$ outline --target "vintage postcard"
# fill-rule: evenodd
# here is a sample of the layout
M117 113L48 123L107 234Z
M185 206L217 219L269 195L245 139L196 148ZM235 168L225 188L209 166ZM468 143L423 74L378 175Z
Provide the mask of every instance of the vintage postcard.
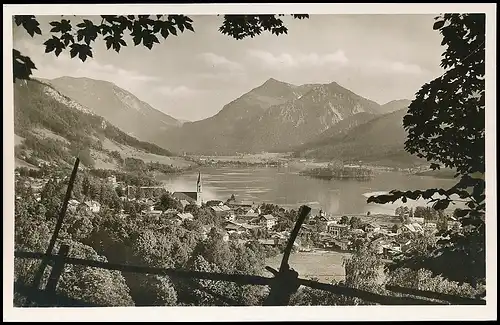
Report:
M496 320L496 4L250 4L116 5L4 5L4 320L182 321L369 320Z

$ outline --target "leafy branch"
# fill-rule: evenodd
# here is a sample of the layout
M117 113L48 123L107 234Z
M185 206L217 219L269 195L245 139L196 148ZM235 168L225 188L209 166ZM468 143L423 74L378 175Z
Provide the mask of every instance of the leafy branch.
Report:
M101 22L97 24L90 20L84 19L75 26L68 18L50 22L52 36L43 43L45 47L45 53L53 53L58 56L65 51L69 51L71 58L77 57L84 63L88 57L93 57L93 43L99 40L104 41L108 50L112 49L118 53L124 47L128 45L124 38L126 34L131 37L135 47L141 45L151 50L155 44L160 44L160 40L173 36L178 36L187 30L194 32L193 21L190 17L183 15L101 15ZM273 15L224 15L223 25L218 29L221 33L239 40L248 37L253 37L266 31L276 35L286 34L288 30L283 24L282 20ZM18 51L18 56L14 58L14 79L29 79L35 66L31 61L24 63L25 61ZM14 16L15 25L22 26L32 38L36 34L42 35L40 25L35 16ZM291 16L295 19L301 19L308 18L308 15L298 14ZM285 16L281 14L277 16Z
M403 120L403 125L408 134L405 144L406 151L430 162L433 170L440 169L441 165L456 169L457 184L447 190L441 189L432 189L402 192L394 189L387 195L369 197L367 202L382 203L394 202L400 199L404 202L421 198L430 200L435 210L445 210L454 200L453 195L466 200L466 209L457 210L456 214L464 229L460 232L443 234L446 238L441 241L433 253L425 258L425 266L460 280L474 281L485 276L484 234L485 204L485 107L485 64L485 14L444 14L436 18L433 28L443 35L442 45L447 47L442 56L441 67L447 69L441 76L422 86L408 109L408 113ZM405 262L415 263L415 258L404 257ZM437 256L445 262L440 264L436 261ZM456 261L460 261L463 265L457 266ZM433 198L436 193L441 198ZM421 260L417 265L423 265Z

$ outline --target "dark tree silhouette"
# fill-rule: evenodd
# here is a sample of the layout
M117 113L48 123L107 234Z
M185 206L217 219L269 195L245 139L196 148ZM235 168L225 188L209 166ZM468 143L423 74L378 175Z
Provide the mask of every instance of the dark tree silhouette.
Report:
M403 122L408 135L405 145L405 150L431 162L431 169L439 169L441 165L456 169L457 184L449 189L432 189L402 192L395 189L388 194L369 198L368 202L382 203L393 202L401 198L404 203L408 199L429 198L437 211L445 209L458 197L467 202L467 208L458 213L464 231L450 235L449 239L441 242L428 260L413 261L415 267L426 267L453 280L475 283L485 277L485 258L484 247L485 225L485 182L484 178L485 166L485 112L485 14L444 14L437 17L433 28L443 35L442 45L447 47L442 55L441 66L447 70L443 75L422 86L410 106ZM441 197L434 197L437 193Z
M184 15L102 15L100 24L96 24L90 20L83 19L75 25L72 19L63 19L50 22L52 27L50 31L51 37L44 42L46 53L54 53L57 57L64 51L69 51L71 58L77 57L84 62L89 57L93 57L92 43L101 40L105 42L108 50L112 48L117 52L123 47L128 45L124 37L126 33L130 36L135 46L142 45L151 50L155 44L159 44L161 36L164 40L171 35L175 36L187 30L194 32L191 18ZM222 24L219 31L223 34L238 40L259 35L264 32L269 32L276 35L287 34L288 29L280 18L283 14L276 15L224 15ZM14 49L13 54L14 79L30 79L32 72L36 67L30 58L22 55L19 51ZM31 37L42 34L38 20L32 15L25 15L21 16L14 16L15 25L22 26ZM299 19L310 17L304 14L292 14L292 18Z

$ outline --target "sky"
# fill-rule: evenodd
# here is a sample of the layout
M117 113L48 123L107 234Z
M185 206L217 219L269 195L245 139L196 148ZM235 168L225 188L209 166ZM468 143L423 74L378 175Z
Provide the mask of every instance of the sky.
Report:
M297 20L284 16L283 20L288 29L288 34L279 36L264 33L252 39L236 40L220 33L218 29L222 23L222 16L203 16L191 15L195 32L186 31L178 36L170 36L149 50L142 46L134 47L132 41L118 53L106 49L104 41L93 43L93 57L82 62L77 58L71 59L68 52L64 52L57 58L53 53L45 54L43 42L49 38L50 21L61 18L57 16L39 17L43 36L37 35L32 38L20 27L14 26L14 47L30 57L37 67L33 76L50 79L63 76L84 77L109 81L129 91L155 108L181 120L195 121L212 116L221 110L223 106L271 78L298 85L309 83L329 83L334 81L358 94L381 104L398 99L412 99L421 86L444 72L439 66L442 52L441 35L432 29L435 15L414 14L410 15L311 15L309 19ZM84 16L67 16L76 25ZM85 16L99 22L99 17Z

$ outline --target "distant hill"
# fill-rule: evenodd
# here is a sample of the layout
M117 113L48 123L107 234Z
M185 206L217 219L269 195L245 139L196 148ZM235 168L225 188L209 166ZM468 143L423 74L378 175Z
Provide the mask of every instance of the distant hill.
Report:
M333 136L328 141L324 140L321 142L296 152L296 156L321 159L334 159L375 163L388 166L403 166L408 167L425 163L425 160L419 158L408 153L404 149L404 145L407 135L403 127L403 118L407 112L407 107L397 111L379 116L355 127L351 129L346 133L339 136Z
M364 98L341 86L334 82L327 84L308 84L297 86L271 78L264 83L223 107L219 113L209 118L196 122L183 124L180 128L168 130L164 138L165 146L177 151L208 154L233 154L237 152L253 153L264 151L279 151L288 150L311 140L335 124L358 113L365 112L371 114L379 114L382 106L372 101Z
M40 79L45 83L49 84L62 94L85 106L94 113L102 117L126 133L141 140L151 142L158 144L165 131L170 128L179 126L183 124L174 118L152 107L148 104L142 101L132 94L110 82L85 78L65 77L48 80Z
M306 149L330 144L333 140L331 139L337 139L341 137L346 135L351 129L357 126L365 123L375 118L380 115L366 112L361 112L353 115L345 119L340 121L324 131L312 140L306 143L295 148L296 151L301 151Z
M408 108L412 101L407 99L402 99L398 100L394 100L387 103L383 105L381 105L381 110L380 108L381 113L389 113L400 110L404 108Z
M95 114L86 107L60 93L51 86L36 80L29 81L17 81L14 85L14 131L16 135L16 157L18 161L22 161L36 165L33 161L60 162L73 163L75 154L79 151L82 155L82 163L88 166L89 162L100 163L104 167L116 167L118 159L129 157L146 158L145 160L167 163L172 162L171 152L157 145L142 141L128 135L102 117Z

